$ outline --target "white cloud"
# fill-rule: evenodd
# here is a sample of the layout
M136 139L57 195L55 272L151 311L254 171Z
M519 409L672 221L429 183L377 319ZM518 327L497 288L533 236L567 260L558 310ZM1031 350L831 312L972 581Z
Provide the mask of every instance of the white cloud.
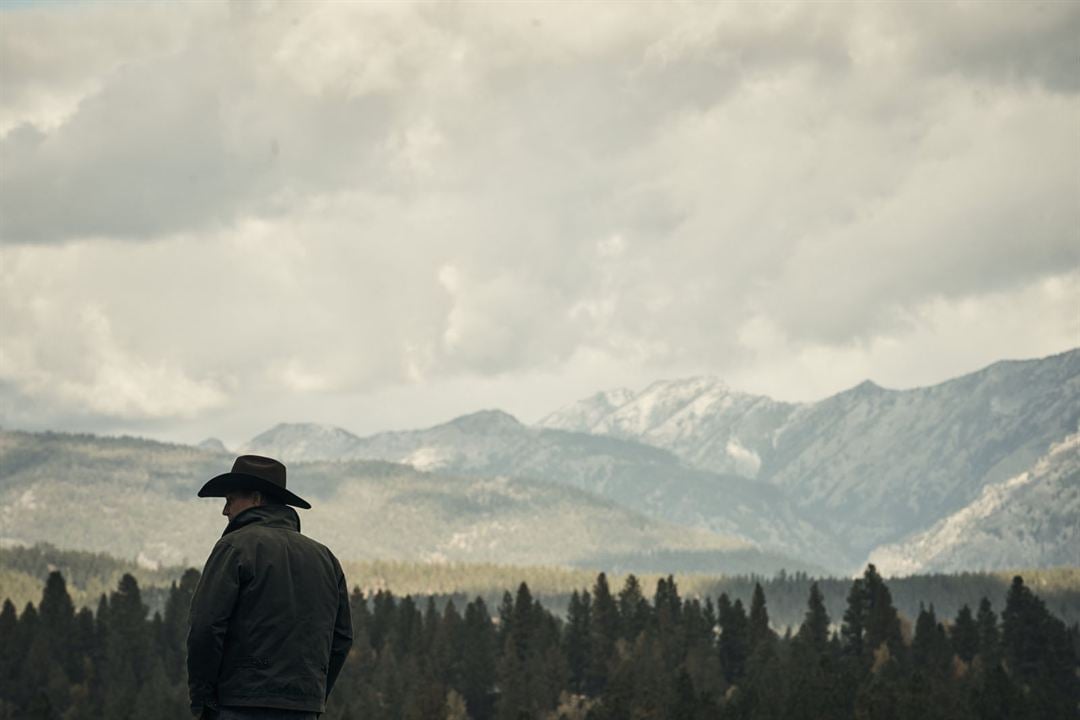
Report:
M6 12L0 27L0 385L11 422L176 422L183 415L233 428L281 419L347 419L373 397L399 401L388 420L486 403L537 415L586 389L705 370L783 397L804 397L840 388L866 376L900 385L931 381L1007 356L1041 355L1079 344L1075 274L1080 264L1078 101L1073 47L1080 13L1070 5L601 4L417 5L397 3L204 3L194 6L60 5ZM39 53L74 36L71 53ZM347 426L378 426L366 416Z

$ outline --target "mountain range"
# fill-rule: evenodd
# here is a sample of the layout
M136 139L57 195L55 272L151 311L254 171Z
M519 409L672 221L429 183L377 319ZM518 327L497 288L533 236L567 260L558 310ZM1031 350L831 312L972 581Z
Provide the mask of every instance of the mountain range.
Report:
M711 377L656 382L638 392L620 388L597 393L526 425L501 410L482 410L432 427L360 437L341 428L307 423L275 425L237 450L283 458L296 482L323 502L305 516L358 558L493 560L609 567L696 570L811 568L848 573L872 558L890 573L1077 564L1080 462L1075 446L1080 416L1080 349L1037 360L1006 361L931 387L891 391L869 381L814 403L789 403L733 390ZM196 448L137 440L4 432L0 436L0 542L79 540L65 524L93 525L83 509L71 506L88 486L111 499L102 512L164 517L92 547L131 557L135 546L151 560L174 562L173 554L195 552L182 533L161 530L181 517L201 534L210 531L187 493L230 459L220 442L208 440ZM46 508L50 531L37 531L29 520ZM164 472L161 459L185 460Z
M1030 468L1055 443L1076 431L1080 414L1080 351L1075 350L1040 360L1000 362L980 371L932 387L901 391L887 390L869 381L816 403L788 404L728 391L719 383L703 380L656 383L639 394L606 393L624 402L605 413L597 412L604 400L595 396L542 419L540 425L640 440L669 449L691 465L716 470L730 469L782 490L786 496L848 542L856 554L865 554L880 544L894 542L975 501L983 488Z
M733 534L767 548L820 564L855 570L877 547L899 545L978 500L984 489L1032 468L1053 446L1077 430L1080 419L1080 349L1041 359L999 362L979 371L930 387L892 391L868 381L815 403L789 403L735 391L712 377L659 381L637 393L623 388L601 392L547 415L530 427L499 411L483 411L425 430L387 433L361 438L337 428L309 425L279 425L252 439L245 449L284 457L384 459L433 471L480 476L497 474L542 478L598 494L649 515L679 524ZM1076 474L1065 473L1066 485L1075 484Z
M376 461L357 460L340 462L289 462L289 481L314 507L301 513L303 529L334 548L343 559L565 565L642 572L674 571L761 572L795 567L820 573L824 568L768 552L738 538L681 527L638 514L597 496L560 485L507 477L469 478L423 473L409 466ZM195 498L195 492L204 481L228 468L232 457L219 451L138 439L43 433L0 432L0 545L47 543L136 559L146 567L199 564L224 527L220 500Z
M719 474L690 466L669 451L633 441L566 431L526 426L502 411L480 411L425 430L381 433L367 438L345 437L342 430L306 425L279 425L253 439L243 451L273 456L311 460L380 460L406 464L435 473L472 477L513 477L555 482L601 497L648 516L682 526L717 532L817 565L841 567L862 559L849 556L844 545L830 531L799 510L779 489L738 476ZM805 548L815 548L815 554L806 553Z

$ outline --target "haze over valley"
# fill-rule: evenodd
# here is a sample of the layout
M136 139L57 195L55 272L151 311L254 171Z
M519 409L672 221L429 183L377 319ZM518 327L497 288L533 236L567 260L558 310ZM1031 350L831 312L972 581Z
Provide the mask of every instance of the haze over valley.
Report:
M783 403L733 390L710 378L657 382L642 390L603 391L527 425L500 410L483 410L425 429L360 437L341 428L316 424L278 424L235 450L279 457L289 465L290 486L315 505L302 515L304 528L351 559L561 565L636 572L772 573L781 570L850 575L871 559L887 574L1042 567L1076 563L1080 520L1080 464L1076 429L1080 411L1080 349L1041 359L1004 362L929 388L894 392L867 382L816 403ZM204 480L227 469L234 455L219 440L188 446L131 438L4 431L0 436L0 541L8 545L47 542L133 558L149 566L197 564L221 529L217 502L193 497Z

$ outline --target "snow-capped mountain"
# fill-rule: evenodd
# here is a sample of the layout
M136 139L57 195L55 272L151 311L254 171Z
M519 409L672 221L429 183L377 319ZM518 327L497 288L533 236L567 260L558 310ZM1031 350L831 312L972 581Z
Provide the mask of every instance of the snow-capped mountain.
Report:
M803 558L815 564L843 568L860 559L848 554L844 545L806 516L774 488L731 475L723 475L686 466L669 451L643 444L606 437L526 426L505 412L487 409L423 430L387 432L362 439L319 426L279 426L253 440L248 447L271 453L288 463L299 457L308 460L378 460L407 464L421 470L456 476L528 478L568 486L607 498L629 509L690 528L704 529L740 538L766 550ZM349 437L348 442L319 445L319 439L328 435L337 438ZM315 448L326 454L313 458ZM314 439L306 435L314 427Z
M799 408L776 433L773 450L766 456L759 478L782 489L794 502L822 519L855 550L868 554L873 548L921 530L972 502L987 485L999 482L1030 468L1052 445L1076 431L1080 412L1080 350L1039 360L997 363L985 369L932 387L901 391L887 390L868 382L825 400Z
M1080 349L1037 360L999 362L983 370L932 387L901 391L887 390L869 381L817 403L792 405L730 391L716 380L700 378L654 384L603 416L582 410L603 407L593 397L543 418L542 426L584 429L574 418L588 418L590 432L632 439L670 449L689 465L716 470L726 467L781 489L789 500L823 522L857 554L864 556L877 546L923 529L974 500L984 487L1028 469L1054 443L1076 431L1080 412Z
M382 433L361 439L342 429L315 425L280 425L254 439L246 449L295 460L384 460L450 476L535 478L595 493L631 509L673 523L738 536L765 548L841 569L855 569L876 548L920 533L976 500L984 489L1030 469L1051 446L1077 430L1080 417L1080 349L1037 360L1000 362L971 374L927 388L891 391L868 381L816 403L790 404L732 390L716 379L702 378L657 382L638 393L622 389L600 393L547 416L533 428L498 410L480 411L428 429Z
M638 394L622 389L598 394L555 412L538 421L540 427L590 433L635 440L670 450L694 466L720 473L736 474L751 478L756 477L762 464L762 457L771 450L774 433L799 406L778 402L766 397L733 391L714 377L655 382Z
M242 453L258 454L273 457L287 457L294 461L337 459L348 455L359 438L345 430L337 427L312 423L281 423L255 437L240 449Z
M970 570L1074 565L1080 562L1080 434L1073 434L1057 445L1031 469L1005 481L987 486L971 504L934 524L930 529L912 536L903 542L880 547L871 554L870 560L884 573L898 575L966 568Z

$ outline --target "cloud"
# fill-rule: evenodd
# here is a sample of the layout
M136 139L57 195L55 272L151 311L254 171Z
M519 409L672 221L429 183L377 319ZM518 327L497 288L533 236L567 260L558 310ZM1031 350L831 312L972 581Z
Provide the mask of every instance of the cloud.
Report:
M1080 102L1072 47L1080 16L1073 4L794 4L482 5L205 3L194 6L60 5L6 12L0 27L0 331L4 340L0 380L20 423L62 416L78 406L103 419L145 422L232 413L235 406L342 408L340 399L469 381L503 393L519 379L545 390L514 395L538 415L557 378L576 391L587 378L637 378L700 371L728 374L769 390L748 368L774 366L774 352L820 375L815 387L836 387L868 369L865 348L911 348L912 380L929 374L916 360L965 336L956 307L979 316L968 323L983 328L1010 301L1054 319L1008 341L970 330L977 351L949 356L980 362L1080 341L1067 314L1045 314L1048 304L1080 300L1068 279L1080 264L1077 216ZM1059 295L1030 293L1053 282L1066 283ZM40 53L74 36L70 53ZM469 393L445 390L464 404Z

